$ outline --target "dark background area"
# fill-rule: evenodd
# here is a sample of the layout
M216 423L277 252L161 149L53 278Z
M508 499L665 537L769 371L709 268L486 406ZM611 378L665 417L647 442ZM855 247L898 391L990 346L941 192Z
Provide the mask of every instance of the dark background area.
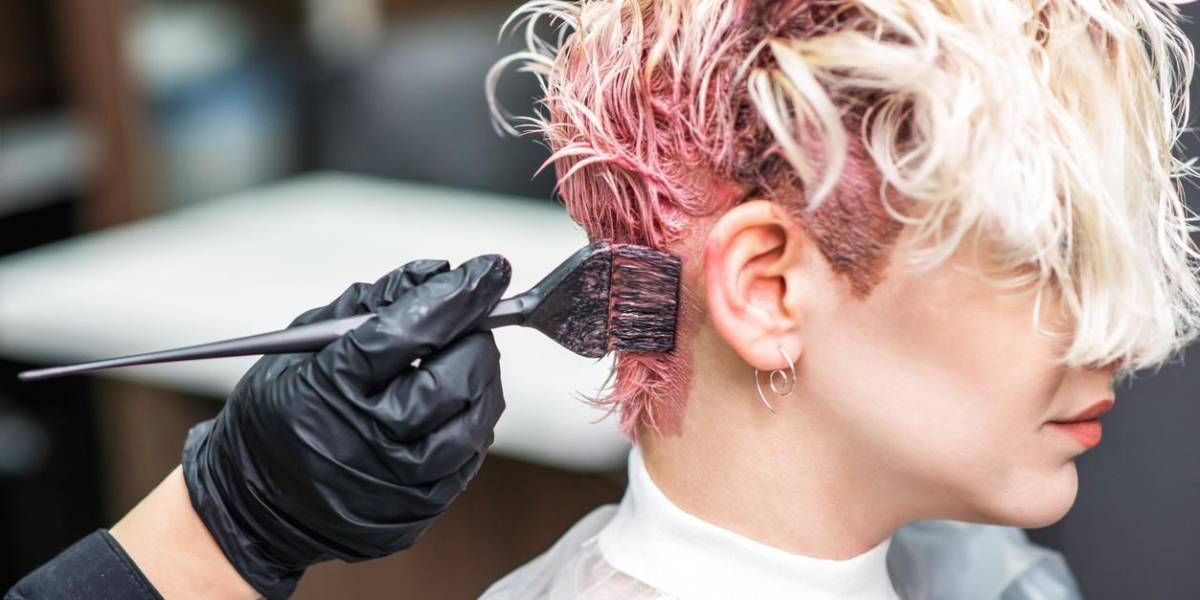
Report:
M531 177L546 152L533 141L501 138L492 131L483 92L484 74L493 62L514 47L514 41L496 42L497 27L518 3L507 0L378 0L328 1L6 0L0 3L0 256L306 171L329 169L551 199L552 176ZM1186 359L1119 392L1117 408L1106 418L1105 444L1079 458L1080 493L1074 509L1059 524L1030 532L1035 541L1064 551L1088 598L1200 598L1200 415L1200 349L1192 348ZM114 417L99 409L112 392L88 378L58 380L30 388L17 385L14 374L28 365L0 361L0 590L94 528L108 525L129 506L115 496L102 464L115 453L135 452L140 460L168 466L178 462L178 443L187 424L218 410L212 399L187 399L187 419L152 427L161 444L132 448L103 443L98 435ZM519 109L537 92L533 79L511 75L500 90L507 106ZM491 461L481 476L521 482L528 469L511 461ZM514 544L512 564L519 564L548 544L552 537ZM551 528L561 532L587 505L583 501L563 507ZM356 19L350 5L372 7L378 19ZM200 179L191 168L200 160L212 161ZM1200 195L1189 189L1191 207L1200 210ZM129 419L150 419L136 408L125 413ZM226 48L212 56L187 48ZM597 492L616 499L620 486ZM1191 4L1184 12L1200 17L1200 7ZM1193 39L1200 39L1200 28L1187 24ZM1189 136L1192 153L1200 153L1200 143ZM516 491L508 502L523 502Z

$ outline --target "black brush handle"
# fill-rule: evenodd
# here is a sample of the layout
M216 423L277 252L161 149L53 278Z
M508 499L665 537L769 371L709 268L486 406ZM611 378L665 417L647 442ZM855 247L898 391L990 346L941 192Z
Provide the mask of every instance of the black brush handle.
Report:
M308 324L271 332L185 347L47 368L25 371L17 375L20 381L37 381L57 377L119 367L224 357L317 351L374 316L374 312ZM479 329L490 329L503 326L523 324L540 300L540 294L526 293L499 302L482 322Z

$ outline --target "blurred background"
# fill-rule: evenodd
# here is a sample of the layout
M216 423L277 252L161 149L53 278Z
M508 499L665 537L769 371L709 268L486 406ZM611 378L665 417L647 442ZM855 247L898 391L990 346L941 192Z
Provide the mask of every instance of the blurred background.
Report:
M477 193L534 199L552 211L552 174L531 177L547 153L532 140L497 137L490 123L482 84L489 65L518 46L514 38L497 39L498 27L519 2L508 0L5 0L0 3L0 267L23 260L23 251L56 252L62 242L91 232L118 232L169 217L186 225L193 208L330 173L366 176L372 185L432 184ZM217 412L220 395L201 386L85 377L21 386L14 375L55 355L15 341L0 348L0 590L95 528L109 526L178 463L183 436L190 425ZM1200 415L1200 350L1193 349L1189 360L1133 383L1106 421L1105 443L1080 459L1081 494L1071 514L1053 527L1029 532L1035 540L1064 552L1089 598L1200 598L1200 437L1194 434ZM477 482L412 552L365 564L317 566L302 583L296 597L382 597L419 589L421 598L473 598L490 582L537 554L591 507L618 499L623 486L620 468L607 463L549 464L517 454L490 458ZM537 90L534 79L510 74L500 86L501 101L516 112L526 111Z

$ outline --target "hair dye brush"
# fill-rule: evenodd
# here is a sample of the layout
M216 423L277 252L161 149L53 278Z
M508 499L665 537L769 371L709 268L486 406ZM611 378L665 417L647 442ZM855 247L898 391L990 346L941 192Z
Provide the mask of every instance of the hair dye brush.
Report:
M681 263L677 256L646 247L597 241L579 250L527 292L499 301L480 327L486 329L516 324L537 329L565 348L586 357L600 358L610 351L667 352L674 348ZM26 382L117 367L222 357L316 351L376 315L371 313L324 321L256 335L167 350L22 372L18 377Z

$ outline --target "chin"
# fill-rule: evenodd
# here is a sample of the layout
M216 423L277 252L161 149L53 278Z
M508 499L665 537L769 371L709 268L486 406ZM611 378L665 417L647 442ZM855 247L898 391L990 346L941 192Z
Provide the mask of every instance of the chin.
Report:
M1062 519L1074 504L1078 490L1078 476L1073 460L1050 473L1028 474L1017 482L1008 482L1004 489L991 495L991 500L982 512L986 522L1031 529L1048 526Z

